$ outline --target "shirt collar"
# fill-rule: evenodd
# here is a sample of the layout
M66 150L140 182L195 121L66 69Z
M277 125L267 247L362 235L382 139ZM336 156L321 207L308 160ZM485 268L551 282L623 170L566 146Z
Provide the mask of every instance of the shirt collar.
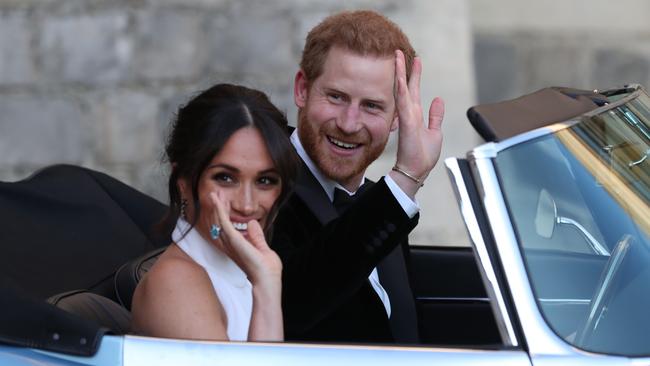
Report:
M335 181L326 177L320 170L306 152L301 142L297 133L298 129L297 128L291 133L290 139L300 157L305 163L310 171L320 184L328 196L329 200L333 201L334 192L336 188L342 189L350 195L352 195L357 191L351 192ZM365 175L361 181L362 185L365 181Z

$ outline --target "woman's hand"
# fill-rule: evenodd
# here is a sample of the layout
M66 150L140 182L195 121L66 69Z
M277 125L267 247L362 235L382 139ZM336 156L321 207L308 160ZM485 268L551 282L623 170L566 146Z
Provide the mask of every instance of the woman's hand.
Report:
M205 215L212 218L213 222L208 225L215 224L220 228L220 233L216 243L221 243L225 252L231 257L246 274L252 285L253 305L248 337L248 341L280 341L284 339L281 300L281 281L282 263L277 254L269 248L260 225L256 220L249 221L247 226L248 240L238 231L234 227L229 218L230 208L228 202L224 202L218 194L211 192L210 197L213 204L212 215Z
M215 240L221 242L224 250L238 265L246 274L253 285L259 285L265 283L279 285L281 279L282 265L281 261L278 256L268 245L265 239L263 231L258 221L252 220L247 223L248 240L233 226L229 218L230 208L229 203L223 201L218 193L211 192L210 197L213 204L212 215L205 215L213 220L207 225L208 229L212 224L216 224L220 229L219 237Z

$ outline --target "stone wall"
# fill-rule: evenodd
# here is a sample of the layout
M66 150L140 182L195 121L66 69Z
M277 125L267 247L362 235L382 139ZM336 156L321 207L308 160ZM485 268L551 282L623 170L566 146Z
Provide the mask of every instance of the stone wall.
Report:
M598 1L592 0L551 1L541 2L514 0L469 0L474 40L474 55L478 102L488 102L507 99L548 86L567 86L589 89L604 89L634 82L650 87L650 23L646 20L650 12L650 2L643 0Z
M427 103L437 94L447 100L443 157L461 156L479 141L464 118L465 110L472 104L507 99L551 85L585 88L607 88L634 81L650 86L650 23L645 19L650 12L650 3L644 0L621 0L615 3L601 0L573 0L550 2L511 0L359 0L343 1L313 0L0 0L0 181L20 180L43 166L58 163L72 163L104 171L165 202L166 165L161 162L163 142L175 109L193 93L219 81L240 83L266 91L293 123L296 111L292 101L292 82L306 32L327 14L344 9L367 8L378 10L397 22L409 36L424 61L422 100ZM422 219L412 238L415 243L462 244L468 243L445 172L440 163L417 198L422 206ZM394 143L368 173L375 178L386 172L394 162Z
M422 97L427 102L439 94L447 101L444 156L463 155L477 140L464 118L464 110L474 102L474 81L471 53L472 45L467 3L463 0L354 0L350 1L308 0L265 1L255 0L0 0L0 180L7 181L22 179L43 166L58 163L77 164L106 172L164 201L166 168L160 161L167 128L176 108L193 93L217 82L235 82L264 90L293 122L296 112L292 100L292 82L306 33L320 20L332 12L353 8L371 8L382 12L402 26L423 58L424 70ZM413 241L417 243L466 243L467 239L444 170L441 163L417 198L422 208L422 217ZM376 177L388 171L394 161L394 146L390 146L381 161L373 166L369 174Z

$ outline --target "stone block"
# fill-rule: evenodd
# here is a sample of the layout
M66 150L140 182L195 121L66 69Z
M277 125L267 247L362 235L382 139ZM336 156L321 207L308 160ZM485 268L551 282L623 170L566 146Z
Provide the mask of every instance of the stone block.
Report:
M169 168L168 163L163 163L159 160L156 160L149 163L138 166L138 170L136 176L133 186L142 192L164 203L168 203L168 190Z
M592 79L594 83L593 88L604 89L622 86L629 83L638 83L645 84L650 81L650 58L640 54L620 49L602 49L595 52L594 62L594 66L592 74Z
M0 10L7 9L11 10L20 9L25 9L32 8L36 6L44 7L50 5L60 2L60 0L2 0L0 3Z
M135 30L135 43L131 73L136 78L163 80L168 79L192 79L198 77L207 60L206 41L206 35L203 27L203 18L199 12L180 11L171 9L156 9L137 15Z
M476 30L495 30L508 32L525 29L537 32L550 30L567 34L582 32L598 35L625 32L646 32L650 30L650 24L647 20L647 16L650 12L650 2L643 0L621 0L614 2L601 0L541 1L502 0L496 2L491 0L469 0L473 25ZM614 21L620 19L625 21Z
M580 44L585 42L578 37L561 36L537 35L524 37L519 40L519 47L522 51L522 58L523 68L518 69L522 82L523 92L531 92L548 86L565 86L577 88L590 88L588 71L590 63L588 49Z
M113 164L100 162L96 162L98 163L86 164L85 163L84 167L107 174L113 178L136 189L139 189L134 183L134 164Z
M294 64L297 70L308 32L316 26L323 20L333 12L326 10L311 9L309 12L305 11L294 15L296 24L296 29L292 36L292 41L294 45Z
M15 166L16 165L6 168L0 168L0 182L15 182L20 181L29 177L36 171L42 167L35 167L28 165L23 165Z
M159 115L159 103L156 97L139 91L123 90L118 90L108 95L97 97L98 102L92 106L92 117L95 122L95 134L97 160L103 164L134 164L158 159L160 149L163 145L157 122Z
M17 166L24 165L41 166L63 162L72 163L79 162L83 153L82 114L78 103L73 100L46 96L6 95L0 98L0 139L0 165L10 165Z
M190 99L201 91L212 85L211 83L201 83L200 85L192 84L191 86L185 85L181 87L175 86L171 86L159 89L157 93L159 97L159 108L158 117L156 122L160 141L160 153L162 157L164 150L164 145L171 130L171 124L175 120L179 107L188 103Z
M292 51L291 39L293 35L292 20L287 18L288 12L275 12L266 8L254 9L235 7L230 14L225 14L211 19L208 29L208 45L210 52L208 69L212 72L225 72L236 75L250 73L266 79L273 78L290 78L295 68L295 63Z
M39 45L39 55L45 72L49 80L69 82L92 83L113 82L122 80L125 76L133 51L132 41L127 33L128 19L126 14L114 12L76 16L69 16L46 18L43 23L43 29Z
M288 9L295 9L298 14L307 14L314 11L321 11L326 10L331 13L347 10L368 9L384 12L390 11L402 6L406 8L413 6L413 0L404 0L400 1L392 0L363 0L343 1L321 0L311 0L307 1L303 0L282 0L282 6ZM256 0L262 2L266 0Z
M473 57L475 74L477 87L477 103L490 103L499 101L510 98L515 94L516 88L516 81L517 59L515 46L512 41L498 37L481 36L477 35L474 39L474 53Z
M30 46L31 40L33 36L32 29L29 23L29 18L21 12L10 12L5 15L0 15L0 84L22 84L30 82L35 79L34 55Z
M192 8L217 9L221 9L225 5L231 1L228 0L156 0L154 5L161 6L171 6L187 8Z

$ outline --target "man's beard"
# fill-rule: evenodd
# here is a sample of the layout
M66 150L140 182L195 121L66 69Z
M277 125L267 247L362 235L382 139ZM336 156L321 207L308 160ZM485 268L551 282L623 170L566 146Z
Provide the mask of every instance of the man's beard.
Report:
M364 144L364 150L361 156L353 160L349 158L333 156L325 151L319 149L318 144L320 138L327 140L326 136L320 134L322 125L315 126L307 120L307 112L305 108L301 108L298 112L298 134L303 147L308 156L312 159L320 171L328 178L344 186L363 174L369 165L377 159L381 154L387 143L387 139L379 144L375 141L370 144ZM369 138L365 138L366 142L371 142Z

